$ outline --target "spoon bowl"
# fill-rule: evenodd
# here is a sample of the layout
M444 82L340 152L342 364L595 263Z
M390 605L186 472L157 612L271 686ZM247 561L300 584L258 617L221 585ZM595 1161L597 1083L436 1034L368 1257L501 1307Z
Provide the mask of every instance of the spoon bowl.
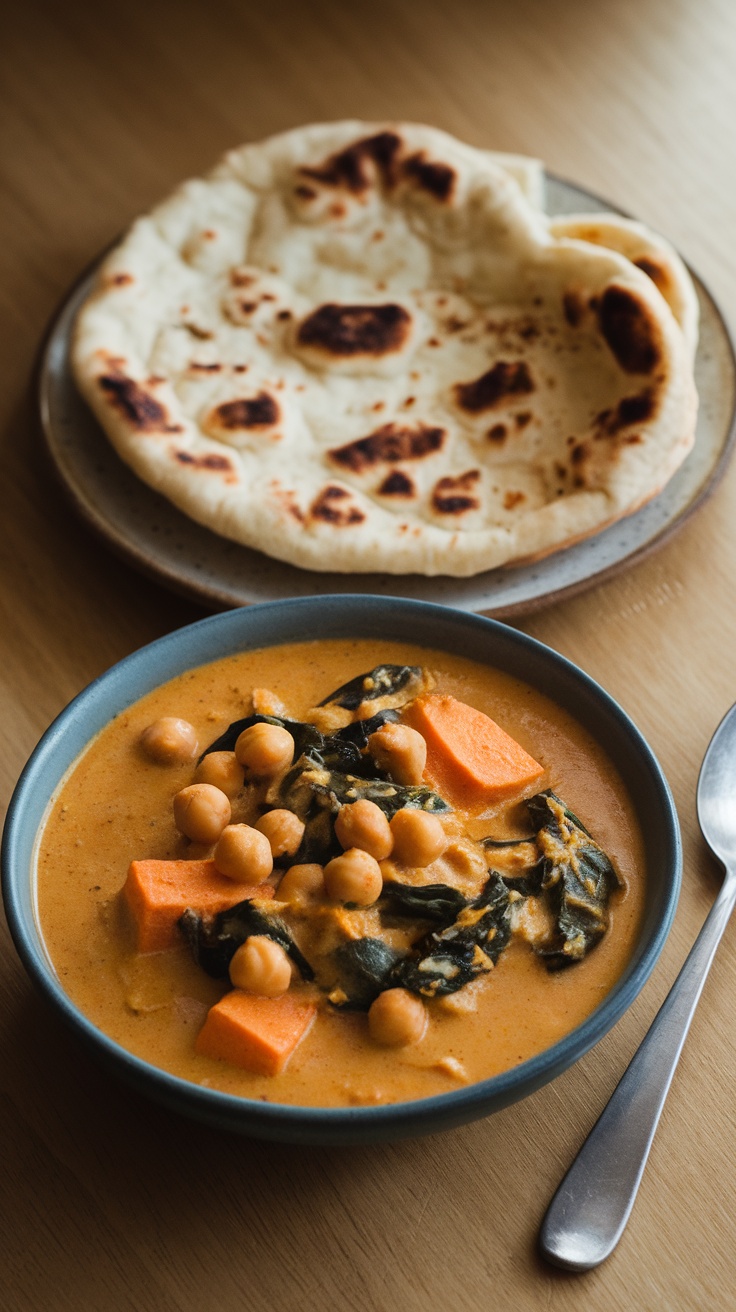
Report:
M697 810L700 827L706 842L716 857L728 868L736 863L736 705L726 715L714 733L702 764L697 787Z

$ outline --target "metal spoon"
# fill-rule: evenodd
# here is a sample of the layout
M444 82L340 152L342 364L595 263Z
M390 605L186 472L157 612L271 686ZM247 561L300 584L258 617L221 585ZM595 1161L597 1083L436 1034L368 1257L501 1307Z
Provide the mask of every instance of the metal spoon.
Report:
M673 986L619 1084L553 1198L540 1230L539 1246L542 1256L559 1267L581 1272L597 1266L609 1256L620 1239L632 1209L664 1103L710 966L736 901L736 704L721 722L710 743L701 768L697 790L697 811L703 837L726 870L723 886Z

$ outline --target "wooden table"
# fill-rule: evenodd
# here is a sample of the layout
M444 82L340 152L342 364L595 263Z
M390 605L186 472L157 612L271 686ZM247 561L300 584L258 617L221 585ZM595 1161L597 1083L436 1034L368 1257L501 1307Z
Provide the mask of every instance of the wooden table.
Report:
M732 471L711 501L661 553L603 586L521 623L598 678L635 718L659 756L677 798L685 840L685 881L675 925L654 977L615 1031L561 1079L498 1116L443 1136L378 1148L306 1151L239 1140L172 1116L127 1091L89 1060L32 990L3 927L0 1302L10 1312L193 1312L289 1309L594 1309L730 1309L736 1305L734 1247L736 1140L731 1104L736 1065L733 995L736 935L728 935L715 964L667 1105L629 1230L609 1263L585 1277L557 1273L538 1262L533 1245L546 1203L664 997L717 891L718 875L696 831L694 788L703 750L716 723L736 696L736 474ZM736 314L734 123L736 119L736 9L726 0L547 1L417 0L249 4L230 0L47 4L25 0L6 15L1 53L6 199L0 216L2 409L3 796L8 797L25 759L51 718L91 679L128 652L202 613L134 573L97 544L63 503L39 447L29 383L35 351L50 313L79 270L132 217L230 145L305 121L348 116L427 120L481 146L539 154L552 169L608 196L667 233L712 287L728 317Z

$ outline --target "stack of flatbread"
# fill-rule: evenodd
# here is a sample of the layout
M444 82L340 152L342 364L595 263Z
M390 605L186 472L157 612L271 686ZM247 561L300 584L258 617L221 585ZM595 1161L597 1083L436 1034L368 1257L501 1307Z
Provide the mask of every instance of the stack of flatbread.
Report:
M73 358L77 382L119 454L145 482L215 532L294 564L317 570L467 575L560 549L631 513L662 490L694 441L697 401L692 372L698 320L696 296L687 271L671 246L643 226L611 214L548 219L541 208L541 167L533 161L474 149L437 130L417 125L340 122L298 129L229 153L207 178L188 182L132 228L100 268L97 284L78 318Z

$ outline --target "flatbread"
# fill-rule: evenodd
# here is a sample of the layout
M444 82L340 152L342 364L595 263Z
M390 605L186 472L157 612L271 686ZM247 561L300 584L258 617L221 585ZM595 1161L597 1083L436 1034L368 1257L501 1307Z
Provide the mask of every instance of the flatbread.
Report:
M429 127L341 122L298 129L229 153L208 178L188 182L134 227L105 262L77 324L73 359L78 384L117 450L138 475L193 518L229 538L315 570L466 575L552 551L597 531L651 499L671 477L693 444L697 405L689 344L667 301L650 277L624 254L556 230L539 210L539 165L479 151Z

